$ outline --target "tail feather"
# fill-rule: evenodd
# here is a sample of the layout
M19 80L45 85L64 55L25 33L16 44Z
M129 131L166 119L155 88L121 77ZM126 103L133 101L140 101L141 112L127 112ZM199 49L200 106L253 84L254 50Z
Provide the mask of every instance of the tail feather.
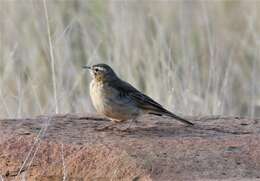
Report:
M183 123L190 125L195 125L193 123L189 121L174 114L168 111L166 111L162 113L153 112L149 112L149 114L151 114L159 116L165 115L173 118Z
M183 123L190 125L195 125L193 123L189 121L174 114L169 112L170 113L166 113L167 116L168 114L168 116L176 119L177 120L182 122Z

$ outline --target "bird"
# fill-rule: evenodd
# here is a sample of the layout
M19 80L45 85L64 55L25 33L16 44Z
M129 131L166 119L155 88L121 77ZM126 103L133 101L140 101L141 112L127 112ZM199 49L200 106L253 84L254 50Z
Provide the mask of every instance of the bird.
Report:
M89 66L83 66L83 68L88 69L92 75L92 79L90 83L90 96L94 107L98 113L104 116L112 121L112 125L115 123L120 123L129 120L136 120L140 116L146 114L150 114L158 116L167 116L179 121L185 124L190 125L194 125L193 123L183 118L178 116L171 112L166 109L161 105L148 96L143 93L129 83L120 79L113 69L109 65L102 63ZM105 129L111 126L109 125L103 128Z

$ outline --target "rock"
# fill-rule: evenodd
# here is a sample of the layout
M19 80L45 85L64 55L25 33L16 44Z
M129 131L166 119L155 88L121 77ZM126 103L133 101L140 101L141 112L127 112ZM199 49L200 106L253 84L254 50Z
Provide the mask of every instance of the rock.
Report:
M118 124L108 130L98 131L96 129L108 124L108 120L92 115L85 116L71 115L58 115L54 116L42 116L32 119L10 119L0 120L0 179L7 180L48 181L64 180L73 181L87 181L91 180L104 181L110 180L143 181L156 180L160 181L183 180L207 180L211 179L234 180L255 180L260 179L260 120L231 117L206 117L198 119L190 118L196 126L187 126L168 118L151 117L147 116L132 124L130 129L123 131L130 123Z

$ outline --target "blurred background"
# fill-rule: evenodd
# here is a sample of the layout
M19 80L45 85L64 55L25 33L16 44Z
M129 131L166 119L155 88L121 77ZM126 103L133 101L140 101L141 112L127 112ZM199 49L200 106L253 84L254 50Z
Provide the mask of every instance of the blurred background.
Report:
M88 88L90 80L90 75L82 69L82 65L90 65L102 62L111 65L120 76L131 83L170 110L180 115L195 116L218 115L260 117L260 1L231 1L227 0L213 1L208 0L188 1L120 1L52 0L0 0L0 118L11 117L15 118L24 117L30 117L43 114L66 113L89 113L94 111L91 105Z

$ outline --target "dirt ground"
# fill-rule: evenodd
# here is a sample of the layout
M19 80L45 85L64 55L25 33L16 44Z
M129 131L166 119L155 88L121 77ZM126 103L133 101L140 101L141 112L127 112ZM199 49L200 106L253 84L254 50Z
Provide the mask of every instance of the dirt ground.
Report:
M0 180L24 180L54 181L58 180L77 181L104 181L108 180L145 181L154 180L158 181L193 180L260 180L260 119L252 119L233 117L213 117L189 118L190 121L194 122L196 126L186 126L172 119L153 116L144 117L131 125L130 129L126 130L130 123L119 124L107 130L100 131L96 130L109 123L109 121L95 115L56 115L54 116L42 116L30 119L8 119L0 120Z

